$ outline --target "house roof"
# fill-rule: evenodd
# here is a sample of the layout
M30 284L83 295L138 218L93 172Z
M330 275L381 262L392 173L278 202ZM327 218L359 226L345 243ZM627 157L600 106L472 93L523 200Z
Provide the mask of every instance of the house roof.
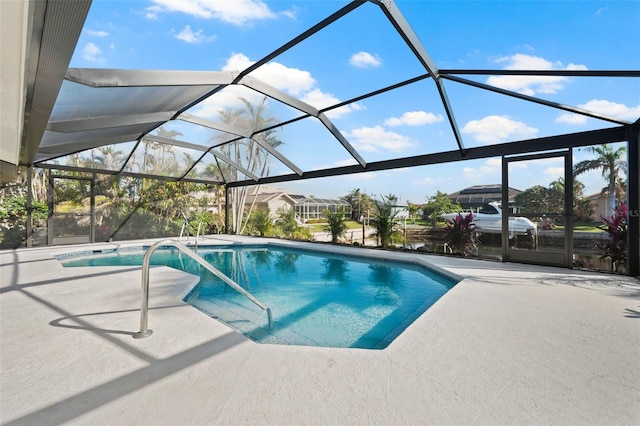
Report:
M323 199L317 198L306 197L302 198L296 198L296 204L322 205L331 205L352 206L348 202L338 199Z
M489 185L474 185L448 195L448 198L459 204L478 204L487 203L493 201L501 201L502 197L502 185L498 184L493 184ZM514 196L523 191L509 187L508 190L509 200L512 201Z

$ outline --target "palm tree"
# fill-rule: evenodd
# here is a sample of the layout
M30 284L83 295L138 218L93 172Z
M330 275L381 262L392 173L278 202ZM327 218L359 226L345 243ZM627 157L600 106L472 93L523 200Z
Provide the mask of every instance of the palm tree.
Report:
M412 220L412 224L418 214L419 211L421 207L421 205L412 203L408 201L407 202L407 209L409 214L409 218Z
M355 188L349 192L346 196L341 197L342 200L345 201L351 205L351 216L353 220L360 221L364 216L364 214L374 210L374 204L372 199L366 194L362 192L359 188Z
M275 148L284 143L277 138L275 129L260 131L278 122L275 117L267 117L267 98L263 97L262 101L257 105L253 105L249 100L241 97L240 100L245 104L245 109L227 109L220 112L220 119L225 123L251 134L251 137L224 144L220 147L220 151L250 172L260 177L269 175L269 154L256 140ZM250 187L233 188L230 193L232 224L232 229L241 235L246 225L245 217L250 217L258 192L256 187L253 201L246 215L244 209ZM235 179L242 179L237 174ZM222 137L228 138L228 134Z
M616 204L616 189L619 194L622 187L619 174L621 170L626 170L626 160L623 159L626 153L626 147L622 146L615 149L607 144L603 144L599 146L588 147L587 150L596 155L596 159L586 160L582 161L574 165L573 175L575 177L588 171L602 169L602 176L608 181L609 204L605 213L608 218L614 211Z
M395 209L395 205L397 202L397 196L390 194L386 196L382 196L382 201L375 204L376 208L373 221L376 232L375 234L380 241L380 245L385 249L392 241L397 232L394 228L395 224L395 218L399 212Z
M251 216L249 220L253 226L256 231L258 232L260 237L263 237L270 232L271 228L273 227L273 223L268 210L264 209L256 209Z
M294 233L298 230L299 226L296 220L296 214L293 208L285 209L287 208L279 208L278 211L278 217L276 223L279 227L283 233L286 238L292 237Z
M344 209L340 209L334 213L327 209L324 211L324 215L327 219L327 225L324 226L325 231L330 232L332 239L332 243L338 243L338 238L344 236L345 233L348 227L344 215Z

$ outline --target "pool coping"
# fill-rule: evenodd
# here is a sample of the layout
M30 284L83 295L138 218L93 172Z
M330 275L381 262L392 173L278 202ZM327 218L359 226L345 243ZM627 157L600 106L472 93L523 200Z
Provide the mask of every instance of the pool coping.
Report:
M190 249L240 245L246 246L253 245L281 247L292 249L300 249L315 252L346 254L366 259L407 263L423 267L445 278L459 282L463 277L438 266L426 259L424 254L416 252L385 250L378 250L370 248L357 247L334 244L284 240L278 239L262 238L257 241L248 237L243 238L250 238L237 241L220 240L216 241L209 240L198 245L187 245ZM60 261L75 257L114 253L121 251L144 251L155 242L166 240L179 241L178 239L157 239L146 245L135 242L109 243L99 243L98 247L104 244L108 245L103 248L97 248L90 250L61 249L53 256Z

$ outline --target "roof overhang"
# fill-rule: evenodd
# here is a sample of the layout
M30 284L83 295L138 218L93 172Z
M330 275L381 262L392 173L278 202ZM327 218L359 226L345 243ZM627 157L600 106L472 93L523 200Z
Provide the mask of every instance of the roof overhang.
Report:
M31 166L36 155L52 109L63 81L91 4L91 0L63 1L37 0L20 1L0 1L0 26L2 34L0 49L1 62L0 107L1 114L0 181L14 181L19 178L22 166Z

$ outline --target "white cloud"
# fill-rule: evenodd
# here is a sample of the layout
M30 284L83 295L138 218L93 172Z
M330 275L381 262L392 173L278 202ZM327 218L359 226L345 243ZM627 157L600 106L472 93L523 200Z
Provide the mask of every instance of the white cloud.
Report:
M327 112L325 113L328 117L332 119L341 117L345 115L354 111L362 111L367 109L364 104L356 103L346 105Z
M304 94L301 100L319 109L333 105L334 105L340 102L338 98L333 95L329 93L325 93L318 89L314 89Z
M101 63L105 62L105 59L100 57L102 52L100 48L95 44L90 42L86 43L82 51L83 58L88 62L97 63Z
M561 113L555 120L554 122L567 124L572 125L584 125L587 121L587 117L582 115L571 113Z
M477 181L481 179L486 177L490 177L494 178L499 176L501 173L502 162L500 158L491 158L486 160L483 164L478 167L467 167L463 168L463 174L468 177L473 177Z
M245 55L240 53L232 53L230 57L228 58L226 63L221 70L228 71L241 71L256 62L251 60Z
M466 182L477 182L482 176L478 171L476 168L468 167L463 167L462 169L462 173L465 178Z
M376 172L363 172L361 173L357 173L345 175L341 176L341 180L346 181L350 181L354 182L361 181L367 181L374 180L378 177Z
M564 164L564 158L560 157L551 157L549 158L543 158L534 160L532 161L536 164L560 164L558 165Z
M277 14L270 10L268 6L263 2L258 0L236 0L232 1L224 0L152 0L153 5L146 8L146 17L149 19L157 19L158 15L162 13L177 12L184 13L195 17L207 19L215 19L235 25L240 26L256 21L276 18ZM284 13L285 16L291 16L293 12Z
M350 141L357 150L369 152L377 152L386 151L399 152L404 151L416 146L417 144L407 137L396 133L387 131L380 126L373 127L362 127L349 132L343 133Z
M640 114L640 105L633 107L629 107L625 105L605 100L594 99L584 104L578 105L579 108L605 116L622 120L635 121ZM586 123L588 117L582 115L570 113L563 113L556 118L556 122L574 125L581 125Z
M374 67L378 67L383 63L379 55L373 55L367 52L361 51L352 55L348 62L355 67L363 68Z
M347 158L349 159L339 160L334 163L334 166L341 167L358 164L358 162L353 158Z
M240 99L242 97L248 100L250 103L257 104L261 101L264 95L254 91L249 91L241 86L229 86L213 96L206 99L190 112L195 115L201 117L216 120L220 118L220 112L229 109L244 109L245 105Z
M499 158L490 158L485 161L484 166L487 167L493 168L502 166L502 160Z
M332 94L323 92L316 87L316 81L308 71L287 67L277 62L270 62L253 71L250 75L268 84L293 96L297 96L301 100L318 109L320 109L340 103L340 100ZM239 53L233 53L229 58L223 69L225 71L241 71L252 65L256 61L251 61L246 55ZM338 118L355 110L359 110L364 109L364 105L356 104L347 105L327 112L326 116L332 119Z
M95 37L106 37L110 34L108 32L104 31L86 30L87 35Z
M288 93L295 96L310 90L315 86L316 82L308 71L304 71L296 68L289 68L277 62L270 62L260 67L250 74L262 81ZM225 71L242 71L256 62L251 60L246 55L239 53L233 53L229 58L223 69Z
M491 178L498 181L501 179L500 176L502 169L502 162L501 158L489 158L482 163L479 167L467 167L463 168L463 173L466 177L474 179L474 182L479 182L486 178ZM509 162L509 170L511 171L515 169L527 169L527 162Z
M318 89L314 89L302 95L301 100L318 109L322 109L340 103L340 100L332 94L323 92ZM326 116L331 119L336 119L350 113L355 110L361 110L365 108L361 104L355 103L350 105L346 105L326 112Z
M278 89L295 96L308 91L314 87L315 81L309 72L287 67L277 62L271 62L260 67L254 71L250 75ZM219 112L231 108L244 108L244 104L238 98L243 97L254 104L258 102L265 96L255 91L248 90L242 86L229 86L222 91L200 103L193 113L199 116L212 119L219 119ZM232 53L223 67L222 71L241 71L254 64L246 55L239 53Z
M640 105L633 107L629 107L625 105L605 100L599 100L595 99L579 106L580 108L602 114L602 115L617 118L624 120L635 121L640 114Z
M488 144L500 143L509 140L518 140L532 138L537 135L538 129L528 126L524 123L512 120L507 116L501 116L491 115L478 120L469 121L461 130L463 134L471 134L475 140L481 143Z
M400 117L392 117L386 120L385 120L384 124L388 126L398 126L403 125L418 126L427 124L431 124L444 121L444 117L440 114L436 115L432 113L423 111L412 111L410 112L406 112Z
M549 167L551 168L546 168L543 172L544 175L555 177L564 177L564 167Z
M492 76L487 79L487 83L494 86L532 96L538 93L553 94L563 89L565 84L569 82L569 78L560 76ZM493 62L504 65L503 69L510 70L585 70L588 68L584 65L570 64L565 66L560 62L551 62L543 58L535 56L523 54L515 54L515 55L496 58Z
M160 17L157 15L163 11L161 7L155 6L150 6L145 9L145 18L151 20L156 20Z
M186 25L181 31L174 36L176 39L182 40L186 42L195 44L203 42L207 42L215 40L217 36L204 36L202 28L195 32L191 30L190 25Z
M431 185L435 183L436 181L434 178L430 177L423 177L425 178L418 179L411 181L411 184L414 185Z

